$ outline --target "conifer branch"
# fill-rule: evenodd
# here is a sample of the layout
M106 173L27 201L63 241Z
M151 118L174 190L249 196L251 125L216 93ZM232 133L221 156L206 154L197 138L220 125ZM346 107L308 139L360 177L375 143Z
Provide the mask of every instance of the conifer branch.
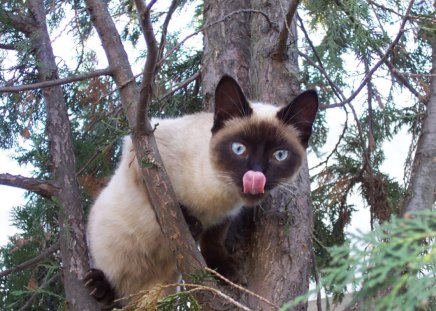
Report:
M318 69L321 73L327 80L332 89L333 93L337 96L339 100L343 101L346 97L342 92L340 87L335 84L328 74L323 65L321 59L316 50L311 39L306 30L303 22L301 18L297 15L298 19L300 23L300 26L307 41L311 49L314 54L318 64L317 64L307 55L299 51L298 54L304 58L310 65ZM339 107L343 106L343 104L333 107L330 105L322 107L319 108L323 109Z
M36 27L34 23L34 20L28 17L20 16L13 13L0 8L0 16L3 18L15 28L20 31L28 34L36 30Z
M30 297L27 301L18 311L23 311L28 309L32 304L36 297L40 294L41 294L41 290L42 290L46 288L56 281L57 281L60 276L60 274L61 273L57 272L49 279L39 287L38 288Z
M13 268L2 271L0 271L0 278L16 272L21 271L28 268L33 266L41 262L51 255L59 250L59 242L55 242L55 243L51 245L51 246L44 250L38 255L24 262L13 267Z
M24 91L34 90L39 89L56 86L62 85L74 82L80 81L97 77L105 75L112 75L112 69L107 67L106 69L102 69L94 71L95 72L86 73L61 79L46 81L30 84L18 86L4 87L0 87L0 93L16 93Z
M59 189L56 185L49 181L44 181L33 178L26 177L19 175L13 175L5 173L0 175L0 184L3 185L19 188L33 192L42 196L49 199L56 195Z
M398 31L396 36L384 53L379 52L380 58L378 62L368 71L365 77L360 84L351 95L347 98L344 97L341 102L330 105L324 107L324 109L328 108L332 108L341 107L347 104L351 103L352 99L353 101L361 91L372 77L372 76L378 69L382 64L386 64L390 69L390 63L388 62L388 58L403 35L405 31L405 26L409 19L414 0L411 0L404 14ZM403 82L405 79L399 75L393 74L397 77L399 77L399 81ZM411 90L412 94L413 94L419 98L421 98L417 92ZM325 70L322 70L323 75L328 78L328 75ZM336 93L339 89L335 87L332 91L337 95ZM302 26L303 31L305 35L307 39L309 37ZM411 89L411 84L404 84L407 88ZM315 54L318 60L321 65L321 61L317 55ZM322 68L322 65L316 66L318 69ZM330 85L335 85L331 83L331 79L328 79ZM304 57L304 54L300 53L298 54ZM340 2L336 1L338 5L341 5ZM306 60L310 59L307 55ZM310 62L312 66L315 63ZM310 47L314 50L313 46ZM354 17L352 20L354 21Z

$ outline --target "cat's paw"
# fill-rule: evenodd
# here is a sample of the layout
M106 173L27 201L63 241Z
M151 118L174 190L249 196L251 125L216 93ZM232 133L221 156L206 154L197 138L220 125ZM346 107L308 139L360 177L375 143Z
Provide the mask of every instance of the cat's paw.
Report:
M115 292L113 288L102 271L98 269L91 269L85 276L83 280L85 286L89 291L91 296L95 298L99 303L106 305L110 305L114 302L115 296Z

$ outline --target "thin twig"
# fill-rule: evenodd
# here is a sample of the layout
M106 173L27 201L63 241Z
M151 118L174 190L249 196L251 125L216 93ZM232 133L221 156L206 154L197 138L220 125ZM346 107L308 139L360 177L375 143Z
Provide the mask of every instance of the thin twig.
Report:
M243 305L231 297L219 290L215 288L209 286L197 284L187 283L172 283L174 284L160 285L151 291L143 291L138 293L133 296L135 297L139 297L139 301L144 301L142 299L145 295L149 295L153 293L153 292L158 293L162 292L162 290L170 288L175 288L179 287L182 288L186 288L185 292L192 293L200 291L205 292L211 292L219 296L228 302L229 302L240 309L247 311L253 311L245 305ZM133 302L134 305L135 298ZM145 307L150 307L149 305Z
M44 283L36 290L34 292L26 302L18 311L23 311L29 308L32 304L36 297L41 293L40 289L41 290L46 288L56 281L60 276L60 274L61 273L57 272L49 279Z
M315 282L317 290L317 300L316 298L317 309L318 311L322 311L321 298L321 289L320 285L319 274L317 265L315 252L314 250L313 243L312 245L312 249L311 253L312 261L313 272L315 280Z
M340 103L333 104L328 106L327 108L340 107L350 103L360 92L365 86L371 78L372 76L378 69L382 64L387 64L389 68L389 64L387 62L388 58L399 41L405 31L405 26L409 18L411 9L415 0L411 0L407 8L403 18L401 22L399 30L396 36L389 46L386 50L386 52L381 55L379 61L373 66L371 70L369 70L365 77L357 88L348 98L342 99ZM319 62L322 63L317 54L315 54ZM327 78L328 76L324 70L322 73L324 73ZM333 92L338 91L334 87ZM302 26L303 32L307 34ZM300 22L301 24L301 18Z
M262 301L268 304L273 307L278 309L279 307L270 301L263 297L231 281L220 274L214 270L207 267L205 267L205 270L219 278L227 283L233 287L252 296L253 296Z
M403 35L405 31L405 26L409 18L409 15L414 2L414 0L411 0L407 8L403 18L401 22L400 27L396 36L379 60L366 75L358 87L343 103L350 103L360 92L365 86L371 78L373 74L377 71L380 66L385 63L385 62L396 46Z
M325 160L310 168L309 170L312 170L321 166L324 164L328 165L327 164L329 160L338 150L340 144L345 135L346 132L348 128L348 113L345 113L346 118L344 126L341 134L335 146L332 150L330 154L327 156Z
M333 93L337 96L339 100L344 101L346 97L345 96L342 92L341 90L334 82L330 77L327 72L322 63L321 59L316 50L315 47L306 30L303 22L299 15L297 15L297 17L300 23L300 26L307 41L312 51L313 52L318 63L318 65L311 60L309 56L299 51L299 55L305 58L310 64L318 69L328 81L332 89Z
M16 93L24 91L32 90L50 87L57 86L74 82L93 78L98 77L104 75L110 75L113 73L110 67L105 69L97 70L93 72L72 76L66 78L47 81L36 83L18 86L6 87L0 87L0 93Z
M60 243L56 242L55 243L51 245L51 246L44 250L38 255L22 263L17 265L13 268L2 271L0 271L0 277L3 277L12 273L18 272L28 268L37 264L44 260L48 257L55 252L59 250L59 244Z
M244 305L240 303L231 297L225 294L221 291L217 289L210 287L206 286L196 285L196 287L188 291L189 292L202 291L209 291L217 295L241 309L247 311L251 311L253 310Z
M161 101L165 99L173 94L180 89L185 87L191 83L192 82L198 79L201 75L200 71L199 71L195 73L190 77L179 83L172 89L164 95L157 100L160 101Z

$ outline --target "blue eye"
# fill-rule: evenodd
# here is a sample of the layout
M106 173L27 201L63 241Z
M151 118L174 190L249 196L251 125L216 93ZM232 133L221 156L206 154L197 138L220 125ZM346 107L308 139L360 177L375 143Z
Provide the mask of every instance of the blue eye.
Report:
M286 150L278 150L273 153L275 154L273 154L276 160L281 161L285 160L288 156L288 151Z
M232 144L232 151L237 155L241 155L245 152L246 148L243 144L235 142L233 143Z

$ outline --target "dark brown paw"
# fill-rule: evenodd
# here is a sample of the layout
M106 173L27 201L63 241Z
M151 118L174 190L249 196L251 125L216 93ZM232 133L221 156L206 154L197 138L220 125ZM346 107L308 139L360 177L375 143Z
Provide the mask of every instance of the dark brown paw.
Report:
M97 269L91 269L85 276L83 280L90 293L90 295L96 299L100 303L106 305L111 305L115 298L115 292L113 288L102 271Z

